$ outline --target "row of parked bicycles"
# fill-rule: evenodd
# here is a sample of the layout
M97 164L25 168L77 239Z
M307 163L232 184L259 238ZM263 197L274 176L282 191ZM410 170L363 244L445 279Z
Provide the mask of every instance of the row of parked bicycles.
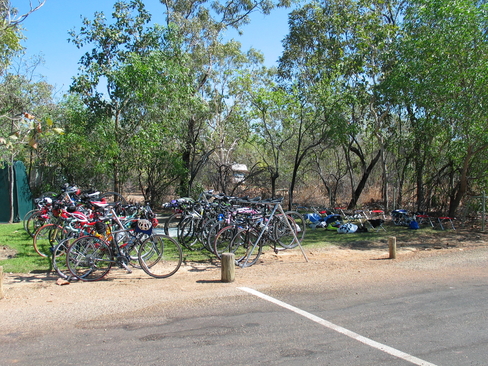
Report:
M183 256L181 247L175 239L154 230L159 223L149 204L127 204L113 193L105 194L92 190L82 192L75 186L65 185L59 195L48 194L36 199L37 208L26 215L24 219L24 227L33 238L33 245L36 252L41 256L50 258L53 268L61 278L68 280L96 281L104 277L115 264L131 273L134 268L139 268L149 275L156 278L166 278L177 272L181 265ZM111 197L115 197L115 202L110 202Z
M207 191L202 194L197 201L190 198L180 198L164 204L163 208L173 210L172 215L165 221L164 230L166 235L177 238L179 243L185 248L191 250L205 250L215 255L220 259L223 253L233 253L237 264L242 267L250 266L256 263L262 253L263 247L268 246L272 247L275 252L296 247L305 238L306 224L302 215L296 211L284 211L282 207L282 198L265 200L258 198L250 199L246 197L231 197Z
M82 192L75 186L64 185L60 194L49 193L35 200L37 207L24 217L24 228L33 238L34 249L41 256L50 258L53 270L66 280L96 281L104 277L114 265L130 271L138 267L152 277L165 278L177 272L183 260L183 249L193 251L208 251L220 259L223 253L234 253L237 266L245 267L255 264L262 253L264 246L270 245L276 252L296 247L305 237L306 224L302 215L296 211L283 211L281 198L268 200L231 197L209 191L203 193L199 199L179 198L163 205L163 209L172 212L161 225L149 204L127 204L123 197L112 192L102 193L92 190Z

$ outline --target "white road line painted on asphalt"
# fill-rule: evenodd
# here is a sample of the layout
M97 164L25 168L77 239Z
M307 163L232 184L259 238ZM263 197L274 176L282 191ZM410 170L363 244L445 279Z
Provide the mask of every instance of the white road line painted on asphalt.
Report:
M433 364L388 346L362 336L314 315L305 311L288 304L250 288L244 287L239 287L240 290L244 291L263 299L294 312L328 328L336 331L347 336L367 345L404 360L416 365L423 366L437 366Z

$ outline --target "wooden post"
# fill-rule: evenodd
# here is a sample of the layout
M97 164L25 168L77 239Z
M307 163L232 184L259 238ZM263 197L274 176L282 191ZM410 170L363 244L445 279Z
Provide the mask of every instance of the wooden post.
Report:
M234 253L223 253L221 259L221 281L224 282L233 282L235 279L235 257Z
M3 287L3 266L0 266L0 298L1 300L4 296Z
M396 237L392 237L394 236L388 238L389 252L389 259L396 259Z

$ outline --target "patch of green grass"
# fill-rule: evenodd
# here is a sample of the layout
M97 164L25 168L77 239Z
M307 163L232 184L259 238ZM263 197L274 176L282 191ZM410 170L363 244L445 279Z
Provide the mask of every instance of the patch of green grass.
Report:
M437 237L445 235L445 232L433 230L429 227L424 227L418 230L410 230L404 226L396 226L390 223L384 225L387 230L378 230L380 231L370 230L367 232L360 232L349 234L339 234L335 231L319 228L315 229L307 228L305 239L303 241L302 246L308 248L312 248L335 245L341 247L348 247L357 242L382 243L387 243L389 237L393 236L396 237L398 243L407 244L419 235L428 235L433 237Z
M16 251L16 255L12 258L0 260L0 266L3 266L4 272L21 273L29 273L35 271L50 271L51 265L49 258L45 258L38 255L33 248L32 239L26 232L23 227L22 223L17 223L13 224L0 224L0 250L3 250L3 247L8 247Z
M339 234L335 231L326 230L322 228L315 229L307 228L306 235L302 243L302 247L311 249L320 247L329 246L349 247L355 243L359 242L382 243L387 243L388 237L393 236L397 237L397 242L407 244L414 237L422 233L433 237L442 236L443 232L438 231L427 228L423 228L419 230L409 230L405 227L390 225L386 225L387 231L372 231L364 233L343 234ZM8 247L13 249L17 252L14 258L0 260L0 266L3 266L5 272L20 273L41 272L47 272L51 270L51 264L49 259L41 257L35 252L32 243L32 238L24 231L22 223L14 224L0 224L0 251L4 247ZM183 247L183 260L186 262L211 262L218 261L215 256L207 251L189 251ZM264 248L264 252L271 249Z

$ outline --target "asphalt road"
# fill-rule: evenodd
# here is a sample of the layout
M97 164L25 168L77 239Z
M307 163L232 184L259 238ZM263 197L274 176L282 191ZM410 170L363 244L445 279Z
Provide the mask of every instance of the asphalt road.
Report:
M384 281L380 277L377 284L365 286L361 283L345 288L325 286L323 281L315 285L270 287L256 293L247 288L238 288L226 295L183 306L176 301L172 307L152 307L126 315L123 319L100 318L68 328L58 327L50 332L30 336L17 337L13 334L0 344L0 365L258 365L332 365L336 366L363 365L379 366L424 365L452 366L488 364L488 342L486 261L471 262L470 271L453 271L452 276L437 276L421 281Z

